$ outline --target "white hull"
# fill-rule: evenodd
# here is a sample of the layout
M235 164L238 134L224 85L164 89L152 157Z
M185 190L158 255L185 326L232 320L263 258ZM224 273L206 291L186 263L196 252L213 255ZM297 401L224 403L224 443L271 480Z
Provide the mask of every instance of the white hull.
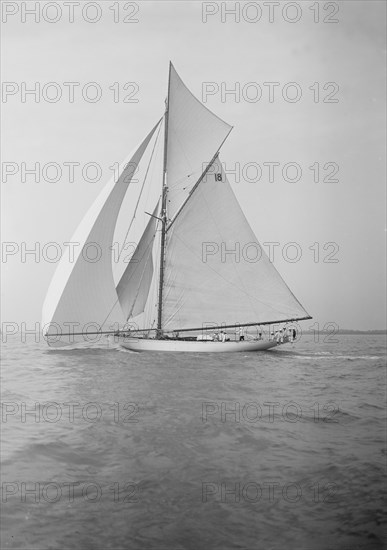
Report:
M119 341L120 345L133 351L148 351L185 352L193 352L220 353L239 352L262 351L273 348L287 342L282 342L263 340L239 341L220 342L214 341L203 341L171 340L162 340L124 337L119 337Z

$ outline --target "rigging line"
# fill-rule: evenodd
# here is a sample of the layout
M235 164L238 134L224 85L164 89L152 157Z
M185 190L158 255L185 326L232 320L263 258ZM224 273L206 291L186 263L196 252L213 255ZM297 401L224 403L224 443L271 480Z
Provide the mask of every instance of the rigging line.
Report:
M214 163L217 158L219 157L219 153L221 148L229 135L233 128L231 126L229 131L219 146L211 161L210 162L201 174L201 175L197 181L192 187L186 199L179 208L173 217L166 229L167 233L171 227L174 223L177 218L181 213L191 198L193 194L203 180L210 168Z
M198 187L201 182L207 175L207 173L214 163L215 161L218 157L219 152L217 152L200 177L190 190L188 195L183 202L171 220L167 228L167 232L168 232L181 212L185 207L194 192Z
M150 158L144 178L142 185L137 202L135 208L133 216L128 229L125 236L121 250L118 256L119 261L124 250L129 233L133 223L136 216L137 210L142 194L150 167L160 132L161 126L161 121L164 119L160 118L159 127L153 147Z

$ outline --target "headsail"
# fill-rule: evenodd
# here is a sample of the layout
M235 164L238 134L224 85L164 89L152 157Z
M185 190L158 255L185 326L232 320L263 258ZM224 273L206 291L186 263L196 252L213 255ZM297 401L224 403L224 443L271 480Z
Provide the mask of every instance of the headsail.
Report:
M231 325L235 323L258 323L310 317L287 286L260 246L239 205L223 170L220 161L216 160L204 179L196 188L182 211L167 233L167 241L165 265L165 282L163 308L163 330L170 330L200 327L205 323L213 323Z
M156 226L157 220L156 215L159 207L158 203L137 246L135 251L122 276L117 287L117 292L121 307L125 315L126 319L136 316L144 311L151 285L154 272L152 254L154 241L156 233Z
M112 271L112 253L111 249L114 231L121 204L134 173L159 123L151 131L134 153L130 156L124 169L117 182L113 178L103 189L83 219L71 240L72 243L78 243L75 249L73 258L63 256L51 282L43 307L43 324L49 343L57 346L66 345L85 340L82 335L57 337L58 333L64 335L98 330L107 331L117 329L114 323L124 324L125 318L119 304Z
M207 109L188 89L182 81L171 63L170 71L169 92L168 121L167 161L166 169L168 186L167 213L168 218L172 219L203 172L205 164L211 161L231 130L232 127Z

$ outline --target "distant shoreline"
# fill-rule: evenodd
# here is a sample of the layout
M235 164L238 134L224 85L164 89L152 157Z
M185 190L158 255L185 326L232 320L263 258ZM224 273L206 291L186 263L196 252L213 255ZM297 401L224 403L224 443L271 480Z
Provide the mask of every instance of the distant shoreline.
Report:
M340 330L334 332L334 334L351 335L363 334L368 335L387 335L387 330L360 330L342 329L338 329ZM303 334L310 334L312 335L316 332L312 330L302 330ZM333 334L333 332L325 331L320 329L320 333Z

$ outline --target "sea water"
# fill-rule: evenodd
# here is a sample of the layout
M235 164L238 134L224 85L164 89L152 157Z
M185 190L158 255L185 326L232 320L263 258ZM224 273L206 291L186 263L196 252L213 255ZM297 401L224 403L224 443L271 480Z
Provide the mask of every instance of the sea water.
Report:
M3 344L2 421L2 490L3 530L1 548L37 550L52 549L104 550L109 549L179 550L272 549L364 549L382 549L385 524L385 335L337 335L333 340L304 335L298 343L266 352L223 354L134 353L106 341L82 350L52 350L31 336L23 343L15 337Z

